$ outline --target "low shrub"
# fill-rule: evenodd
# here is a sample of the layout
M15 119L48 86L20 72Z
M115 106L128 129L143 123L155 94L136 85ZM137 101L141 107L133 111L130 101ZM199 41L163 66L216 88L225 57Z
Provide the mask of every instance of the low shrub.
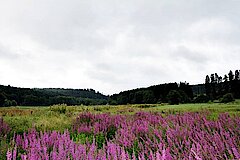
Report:
M170 105L179 104L181 100L181 96L179 92L176 90L172 90L168 93L167 98Z
M143 104L141 105L137 105L138 108L147 108L156 107L158 105L150 104Z
M67 110L67 104L60 104L56 105L50 106L50 110L56 112L60 113L61 114L65 114Z
M203 94L202 94L198 96L193 100L194 102L195 103L206 103L210 100L208 96Z
M227 103L235 101L235 100L232 94L230 93L228 93L224 95L223 98L222 97L219 101L222 103Z

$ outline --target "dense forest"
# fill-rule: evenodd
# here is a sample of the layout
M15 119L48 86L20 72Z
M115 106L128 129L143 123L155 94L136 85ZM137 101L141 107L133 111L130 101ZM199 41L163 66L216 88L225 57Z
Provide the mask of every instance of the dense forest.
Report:
M10 86L6 86L0 85L0 106L13 106L17 105L30 106L46 106L56 104L64 104L62 103L69 105L81 105L79 104L88 105L92 105L107 104L108 98L108 97L92 89L70 89L52 88L48 88L40 89L36 88L32 89L28 88L19 88Z
M174 83L163 84L147 87L149 88L142 88L121 92L117 94L112 95L109 104L128 104L161 103L168 103L172 104L187 103L191 102L192 103L205 103L211 100L211 101L218 100L218 102L226 102L234 100L234 98L240 98L240 81L239 70L235 70L235 74L230 70L228 74L224 75L223 78L216 73L209 76L207 74L206 79L204 84L190 85L186 82Z
M143 104L166 103L174 104L185 103L204 103L210 101L218 100L220 102L226 102L234 100L234 98L240 98L240 79L239 70L236 70L234 74L231 70L230 72L222 77L216 73L206 76L205 82L204 84L190 85L186 82L174 83L169 83L156 85L145 88L140 88L121 92L118 94L114 94L111 96L106 96L92 89L74 89L52 88L45 88L41 89L37 88L29 89L31 88L19 88L10 86L6 86L0 85L0 106L14 106L18 105L29 106L46 106L56 104L79 105L93 105L116 104Z
M240 98L240 81L239 70L236 70L234 74L230 69L229 73L224 75L223 77L218 75L217 73L209 75L207 75L205 81L205 85L206 95L212 100L219 99L223 97L223 95L230 93L235 98Z
M179 83L181 84L173 83L163 84L151 86L147 88L142 88L121 92L119 94L115 94L111 96L111 102L109 103L124 104L128 104L126 103L133 104L140 104L149 103L147 104L155 103L159 103L171 101L170 103L186 103L190 102L193 97L193 93L191 87L188 83L184 82L186 83Z

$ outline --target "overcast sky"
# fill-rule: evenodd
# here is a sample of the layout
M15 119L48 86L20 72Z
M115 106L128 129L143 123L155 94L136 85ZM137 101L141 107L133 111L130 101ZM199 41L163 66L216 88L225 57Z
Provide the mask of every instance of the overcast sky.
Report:
M220 75L226 74L230 70L240 69L240 0L235 0L0 0L0 84L21 87L32 87L92 88L105 94L117 93L121 91L141 87L145 87L161 83L187 81L191 84L203 83L206 75L216 72Z

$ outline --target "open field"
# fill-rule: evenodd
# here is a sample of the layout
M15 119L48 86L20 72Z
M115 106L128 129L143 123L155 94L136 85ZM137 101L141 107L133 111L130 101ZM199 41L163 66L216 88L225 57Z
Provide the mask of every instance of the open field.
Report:
M193 104L168 105L166 104L153 104L129 105L125 105L111 106L107 105L101 106L72 106L58 105L50 107L36 107L38 106L30 107L23 106L15 107L10 107L4 108L3 106L0 110L0 115L10 126L15 132L21 132L26 131L33 126L40 130L58 130L62 131L68 129L73 119L75 119L78 114L82 112L100 113L121 114L133 114L137 112L143 111L152 112L158 112L163 115L176 114L186 112L200 112L207 111L211 113L210 116L215 119L219 113L227 112L230 114L236 114L240 117L240 100L236 101L237 102L227 104L215 103ZM65 109L64 114L59 112Z
M30 142L31 138L29 134L36 136L36 141L41 141L43 137L38 132L44 132L48 138L56 136L63 140L63 146L67 138L71 142L71 146L80 147L76 144L82 144L83 149L86 149L86 153L81 153L88 160L90 155L94 159L107 153L110 155L104 155L109 159L114 154L118 155L117 159L134 159L134 157L138 159L156 159L160 157L167 159L183 158L204 159L210 154L207 150L213 151L213 157L217 155L219 159L223 159L230 158L230 159L239 158L240 148L240 144L239 140L240 134L240 100L234 102L226 104L216 103L194 104L183 104L177 105L157 104L125 105L111 106L107 105L101 106L73 106L59 105L44 107L27 107L23 106L15 107L0 108L0 117L3 117L4 122L11 128L5 136L0 135L1 141L0 159L4 159L7 151L14 159L14 154L18 157L30 159L30 150L17 140L13 138L19 135L21 140ZM52 159L57 159L58 155L61 151L57 149L55 158L53 155L53 146L57 147L53 138L51 146L40 144L47 149L45 156L41 155L44 151L36 151L35 159L51 156ZM70 154L66 148L62 154L71 159L80 154L77 150ZM225 146L225 150L221 151L217 148L213 149L210 145L217 145L217 147ZM210 138L216 138L216 144L210 144ZM117 151L108 151L112 144ZM95 148L89 156L92 143ZM125 142L121 142L119 138L125 136ZM149 144L149 148L144 148L144 144ZM29 129L34 129L34 131L29 132ZM204 150L204 147L198 145L206 145ZM174 141L170 142L171 137ZM154 143L152 146L148 143ZM209 138L205 140L205 136ZM203 142L199 142L200 138ZM96 129L98 125L100 128ZM58 131L56 133L51 131ZM227 115L222 113L228 113Z

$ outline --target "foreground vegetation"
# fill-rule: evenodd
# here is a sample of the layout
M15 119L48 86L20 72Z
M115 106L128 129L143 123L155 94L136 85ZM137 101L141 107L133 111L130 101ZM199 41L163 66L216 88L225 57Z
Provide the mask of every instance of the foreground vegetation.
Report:
M76 106L56 105L48 107L12 107L0 109L0 115L5 121L1 121L0 136L0 159L9 159L17 157L24 159L62 159L62 157L73 159L79 159L80 156L84 159L154 159L210 159L214 158L223 159L236 159L240 158L240 130L240 101L238 100L233 103L224 104L218 103L190 104L173 105L161 104L153 104L109 106Z

